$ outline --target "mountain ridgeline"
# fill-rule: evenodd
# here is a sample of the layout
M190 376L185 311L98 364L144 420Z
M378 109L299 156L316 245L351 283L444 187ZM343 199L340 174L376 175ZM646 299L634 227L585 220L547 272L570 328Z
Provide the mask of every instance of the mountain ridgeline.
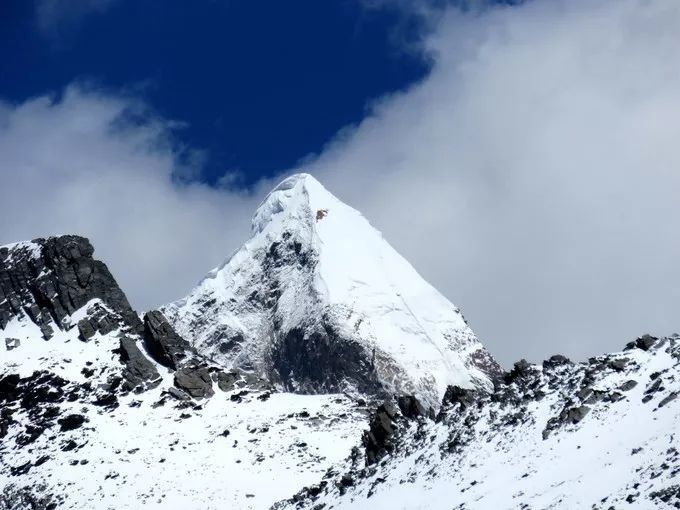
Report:
M409 265L358 212L337 199L312 177L303 173L284 180L265 199L253 215L251 237L229 260L211 272L183 299L141 314L136 313L104 263L95 259L92 244L81 236L62 236L0 246L0 472L0 510L72 508L367 508L404 509L559 508L680 507L680 455L674 444L678 417L680 338L643 336L628 344L624 351L576 363L557 355L538 366L522 361L505 373L474 334L460 312Z

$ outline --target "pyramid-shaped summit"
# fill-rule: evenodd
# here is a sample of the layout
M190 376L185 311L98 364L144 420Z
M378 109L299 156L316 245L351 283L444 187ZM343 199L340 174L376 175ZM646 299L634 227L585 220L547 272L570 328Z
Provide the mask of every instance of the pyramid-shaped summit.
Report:
M289 390L306 393L349 391L416 395L427 405L437 408L448 385L489 388L499 367L468 326L458 309L420 276L407 261L395 251L359 212L340 201L309 174L297 174L284 180L268 194L253 216L251 238L223 265L213 270L187 297L162 309L175 328L201 351L227 366L249 370Z

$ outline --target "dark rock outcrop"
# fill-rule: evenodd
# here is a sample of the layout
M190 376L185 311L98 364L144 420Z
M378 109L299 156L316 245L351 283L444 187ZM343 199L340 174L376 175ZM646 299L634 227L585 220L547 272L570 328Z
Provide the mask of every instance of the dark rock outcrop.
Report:
M375 463L393 451L394 445L393 437L398 426L396 421L399 414L398 409L390 403L386 402L378 407L370 417L369 426L369 430L364 433L362 440L365 452L366 464L370 465Z
M647 351L655 345L659 338L649 335L650 334L645 334L638 338L634 341L627 344L625 348L627 350L638 348Z
M509 384L519 380L528 378L531 374L532 370L532 366L526 359L522 359L514 363L513 369L505 374L504 379L504 383Z
M448 386L445 392L440 410L436 418L437 422L444 420L449 414L452 408L465 409L477 402L479 392L476 390L462 388L458 386Z
M123 390L143 390L160 383L160 376L153 363L149 361L139 349L135 339L144 333L144 326L104 263L93 258L94 249L87 239L79 236L68 235L20 243L0 248L0 330L15 316L26 316L40 327L46 340L54 334L54 328L69 330L77 326L78 336L83 341L90 341L96 334L105 335L120 329L118 350L123 368ZM93 300L99 300L87 308L85 317L74 324L70 316Z
M144 339L147 352L159 363L176 371L186 359L189 354L194 354L194 350L189 343L177 333L160 311L155 310L146 313L144 317Z
M258 377L253 374L248 373L237 370L227 371L213 369L212 374L213 381L217 383L219 389L224 392L232 391L236 389L247 388L254 391L261 391L272 390L272 386L265 380Z
M183 390L191 396L195 398L207 398L214 395L214 391L212 387L212 381L210 372L208 368L203 366L193 366L189 365L180 369L175 373L174 382L177 387Z
M156 386L160 383L161 378L156 368L142 353L133 339L127 336L122 336L120 340L120 357L124 367L122 376L125 380L124 389L131 390L136 389L141 390Z
M62 329L70 329L73 325L70 320L70 315L93 299L98 299L122 317L125 326L137 333L142 332L142 324L105 264L93 258L94 249L87 239L79 236L68 235L43 239L37 239L29 243L21 243L0 248L0 329L4 328L12 317L25 314L42 329L45 339L51 337L53 330L51 323Z
M359 392L369 394L379 394L383 389L373 364L375 353L366 353L365 348L356 342L345 338L333 329L329 322L325 320L314 328L293 328L273 344L271 358L274 372L269 378L274 382L281 383L286 390L304 393L340 392L345 390L347 382L351 381Z
M543 361L543 368L553 368L558 367L564 365L571 365L574 363L570 359L563 355L557 354L552 356L548 359Z
M397 404L403 416L410 419L427 416L432 417L433 412L432 409L427 410L415 396L399 396L397 399Z
M99 303L96 303L87 309L87 317L78 322L79 337L83 341L87 341L97 333L105 335L121 327L127 330L132 329L125 326L125 321L119 313L115 311L111 311L107 309Z

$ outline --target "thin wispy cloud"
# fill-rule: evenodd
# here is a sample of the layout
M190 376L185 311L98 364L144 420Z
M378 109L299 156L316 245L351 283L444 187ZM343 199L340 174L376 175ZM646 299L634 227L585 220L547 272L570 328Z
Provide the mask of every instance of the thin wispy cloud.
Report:
M59 37L65 33L75 28L89 16L106 12L117 0L35 0L35 9L36 23L39 30L46 35L54 38Z
M179 149L176 140L176 123L157 118L140 102L128 97L100 93L93 89L73 85L59 98L48 96L33 99L17 106L0 104L0 151L3 163L0 167L0 243L58 234L77 233L90 237L100 258L107 262L135 305L144 309L181 297L212 267L220 263L247 235L250 215L260 197L224 186L219 189L187 181L186 177L201 160Z

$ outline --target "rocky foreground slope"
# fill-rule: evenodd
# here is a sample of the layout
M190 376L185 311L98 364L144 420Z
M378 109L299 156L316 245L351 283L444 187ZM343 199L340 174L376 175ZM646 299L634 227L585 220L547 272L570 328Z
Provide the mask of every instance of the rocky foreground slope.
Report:
M402 399L401 406L383 405L372 415L369 431L363 437L363 450L328 472L321 483L304 490L275 508L394 509L623 509L680 508L680 446L677 435L680 422L680 335L666 338L642 337L627 345L623 352L598 357L576 364L562 356L555 356L537 366L519 361L490 394L450 387L435 420Z
M65 236L0 247L0 309L2 313L0 375L0 508L13 510L60 508L268 508L272 503L317 480L326 469L343 458L359 438L368 410L365 402L357 402L342 395L305 396L278 392L266 381L246 372L227 370L194 350L156 310L145 314L142 319L135 314L104 264L92 258L93 248L84 237Z
M621 352L574 363L558 355L537 366L521 361L505 374L480 344L457 309L425 282L358 213L340 202L311 177L300 174L276 187L255 213L252 238L222 266L214 271L185 299L138 316L104 263L93 258L93 246L83 237L65 236L0 246L0 510L166 508L174 509L365 508L405 509L680 508L679 460L676 430L680 415L680 337L640 337Z

